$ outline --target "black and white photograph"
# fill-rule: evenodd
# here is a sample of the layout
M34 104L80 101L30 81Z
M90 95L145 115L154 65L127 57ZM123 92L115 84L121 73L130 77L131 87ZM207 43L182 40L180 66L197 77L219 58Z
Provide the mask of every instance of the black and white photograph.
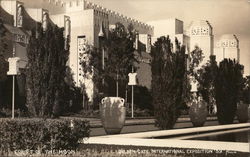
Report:
M0 0L0 157L250 157L250 0Z

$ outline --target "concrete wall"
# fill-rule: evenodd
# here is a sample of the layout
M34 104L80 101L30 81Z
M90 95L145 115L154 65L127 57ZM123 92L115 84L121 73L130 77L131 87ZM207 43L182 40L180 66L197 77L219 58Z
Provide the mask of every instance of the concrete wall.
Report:
M43 9L39 8L27 8L25 9L28 14L34 21L38 22L42 22L42 15Z
M92 9L96 10L100 12L105 12L103 13L108 14L109 24L113 25L114 24L118 22L120 22L126 27L131 23L137 31L142 34L150 34L152 37L154 29L152 26L151 26L147 24L134 19L128 17L114 11L104 8L103 7L90 2L84 1L84 8L85 10Z
M144 51L148 53L151 53L151 36L147 34L139 34L139 42L143 44L145 47Z
M42 8L48 10L49 10L50 14L58 14L65 13L66 11L66 7L64 3L61 2L63 1L57 0L19 0L17 1L23 2L25 8Z
M186 53L189 53L190 51L190 37L186 35L182 34L176 34L174 37L177 38L178 42L182 45L185 46L186 50ZM173 36L172 38L171 36L171 41L174 41Z
M205 58L203 60L201 64L205 64L209 59L210 55L214 54L213 53L213 36L195 36L197 37L191 36L190 39L190 47L191 51L194 50L195 46L198 46L202 51Z
M82 0L74 1L76 0L72 0L70 1L65 1L66 13L77 12L85 10L84 6L85 4L86 3Z
M151 61L151 57L148 53L144 52L142 52L141 55L138 60L139 60L138 69L136 72L137 72L138 85L148 87L146 88L151 89L151 82L152 78L151 65L150 66Z
M93 10L89 10L87 11L83 11L77 12L67 13L67 16L69 16L71 21L71 30L70 43L70 47L69 64L74 74L74 80L78 80L78 56L77 41L77 37L85 35L89 44L93 45L94 41L94 27L93 29L94 21L94 14ZM59 20L62 16L62 15L61 15L56 19ZM53 17L54 20L57 18Z
M171 19L169 19L163 20L151 21L147 23L151 25L154 27L154 36L158 38L158 37L163 36L179 34L183 34L184 30L183 32L183 21L179 20L175 18Z
M65 15L63 14L59 14L55 15L50 15L50 18L54 24L55 23L58 27L64 27L64 19Z
M93 18L94 23L92 27L94 27L94 39L93 44L95 47L99 47L99 35L98 37L100 30L101 26L103 29L103 33L105 33L106 38L108 35L109 27L109 23L108 14L107 14L104 12L99 11L97 10L91 9L89 10L93 10L94 14L94 20ZM88 11L87 9L86 11Z

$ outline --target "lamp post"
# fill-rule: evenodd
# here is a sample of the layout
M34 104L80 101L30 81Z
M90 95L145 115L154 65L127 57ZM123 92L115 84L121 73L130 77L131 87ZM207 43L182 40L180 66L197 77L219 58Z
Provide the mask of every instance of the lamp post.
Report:
M138 84L137 83L137 78L136 80L137 73L134 73L134 68L132 65L132 73L127 74L129 75L129 81L128 85L131 85L132 94L131 101L131 117L134 118L134 85ZM136 32L136 36L134 45L135 51L138 51L138 48L139 36L138 32Z
M128 74L129 78L129 79L128 85L131 85L132 91L131 106L131 117L134 118L134 85L138 84L137 83L136 79L137 77L137 73L134 73L134 68L132 68L132 73L130 73Z
M15 105L15 75L13 75L13 79L12 84L13 88L12 95L12 119L14 119L14 115ZM16 45L15 41L14 43L13 50L13 59L15 57Z
M104 72L105 62L105 54L104 45L104 41L103 41L105 37L105 35L103 29L103 22L102 22L98 36L99 38L99 45L101 49L102 53L102 69ZM104 82L105 84L104 79L103 77L102 82L102 91L104 95Z
M133 119L134 117L134 85L132 85L132 93L131 104L132 112L131 113L133 114L131 115ZM134 73L134 68L132 65L132 73Z
M16 75L20 74L19 69L18 61L21 59L19 57L15 57L16 47L15 43L14 42L13 51L13 57L8 59L9 65L9 72L8 70L7 75L12 75L13 79L12 84L13 88L12 86L12 119L14 119L15 102L15 75Z

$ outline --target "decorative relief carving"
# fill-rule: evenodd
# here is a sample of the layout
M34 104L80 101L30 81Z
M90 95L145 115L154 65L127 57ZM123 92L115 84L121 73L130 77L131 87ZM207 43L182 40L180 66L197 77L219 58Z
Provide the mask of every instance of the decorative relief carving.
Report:
M197 27L192 27L191 31L191 35L209 35L209 28L207 27L203 27L195 26Z
M237 41L233 40L225 40L221 41L221 42L220 46L224 48L235 47L237 47Z

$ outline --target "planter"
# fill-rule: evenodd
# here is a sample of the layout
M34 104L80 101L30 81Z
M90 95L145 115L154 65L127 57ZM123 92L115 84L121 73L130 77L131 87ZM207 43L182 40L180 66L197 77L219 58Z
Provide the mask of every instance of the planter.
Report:
M237 106L237 111L236 112L237 118L240 124L241 123L246 123L248 120L248 107L249 105L245 103L240 102Z
M119 134L121 131L125 123L126 113L126 108L124 105L124 99L119 97L104 97L101 102L100 111L101 121L105 131L108 134Z
M196 101L192 102L192 103L189 110L189 116L191 121L193 125L193 126L198 127L203 126L206 121L207 116L208 114L206 102L202 100L198 101Z

